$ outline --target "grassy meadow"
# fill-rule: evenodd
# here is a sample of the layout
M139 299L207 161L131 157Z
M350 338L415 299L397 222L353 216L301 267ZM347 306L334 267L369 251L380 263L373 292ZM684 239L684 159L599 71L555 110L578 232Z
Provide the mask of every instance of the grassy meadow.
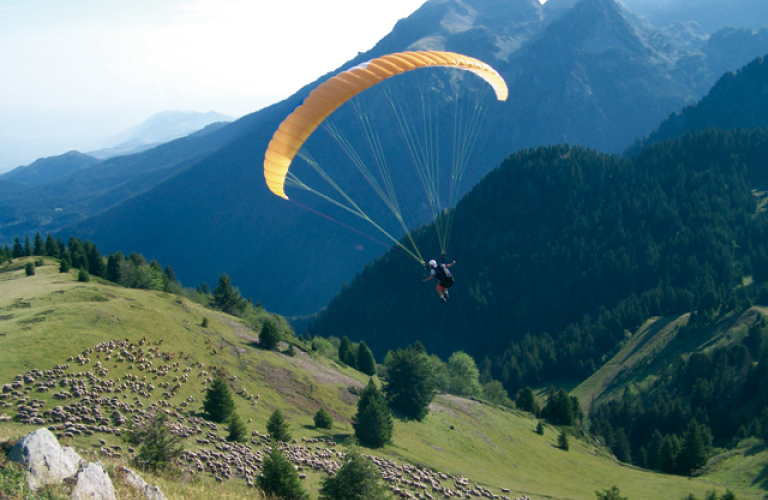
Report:
M170 294L121 288L94 278L89 283L78 283L76 273L59 273L57 260L47 259L34 276L25 276L24 264L33 259L16 259L13 263L0 265L0 386L33 369L44 370L69 363L68 374L93 370L97 362L109 371L105 377L114 380L131 374L159 384L179 376L183 369L190 369L188 381L171 397L163 396L160 386L146 399L125 392L118 396L126 402L140 400L145 407L163 398L175 406L191 397L197 401L184 408L189 413L199 415L205 390L203 371L223 370L229 378L239 413L250 431L266 432L266 422L273 410L279 409L288 417L293 438L331 437L339 444L353 433L351 422L356 409L356 393L367 381L366 375L296 346L296 356L257 348L257 333L237 319ZM629 500L681 499L691 492L702 499L707 491L732 489L740 499L766 498L765 472L768 452L751 449L720 459L707 473L694 479L648 472L621 464L589 438L570 437L570 452L557 448L558 429L548 426L543 437L534 432L537 422L531 415L449 395L438 395L423 422L395 420L394 443L381 449L361 452L460 476L489 488L497 494L507 487L512 498L525 494L534 499L595 499L595 491L617 485ZM158 484L169 499L228 498L259 498L240 478L217 484L208 473L175 477L144 475L147 482ZM170 370L167 375L153 375L132 364L92 352L84 356L91 361L81 366L75 361L78 355L104 341L125 340L154 348L172 358L153 360L154 366L179 362L179 371ZM128 455L115 460L98 455L100 437L115 445L122 444L118 437L98 434L64 439L90 460L100 459L109 464L127 463ZM661 329L647 325L632 338L649 346L662 341L644 337L664 334L679 320L671 320ZM37 428L14 422L0 424L0 441L25 434ZM611 381L595 380L573 391L583 397L597 396L617 378L615 372ZM312 417L322 404L336 421L330 432L314 428ZM45 410L73 403L52 398L58 387L42 394L28 389L29 397L46 401ZM314 499L323 476L318 472L307 472L306 484ZM14 417L16 405L6 399L0 412ZM202 446L191 438L186 445L192 449ZM132 498L130 492L118 488L122 498ZM630 342L623 357L632 360ZM218 435L226 435L225 426L219 425Z

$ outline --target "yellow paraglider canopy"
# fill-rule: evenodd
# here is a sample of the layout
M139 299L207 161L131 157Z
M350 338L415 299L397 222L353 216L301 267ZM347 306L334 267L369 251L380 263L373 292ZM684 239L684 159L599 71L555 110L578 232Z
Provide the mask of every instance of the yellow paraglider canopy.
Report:
M285 180L294 157L304 143L315 130L327 117L348 100L367 89L388 78L415 69L429 67L449 67L473 72L492 86L498 100L503 101L507 99L508 89L503 79L493 68L479 60L456 53L436 51L402 52L380 57L354 67L335 76L319 85L281 124L270 142L265 154L264 175L269 189L278 196L288 199L284 191Z

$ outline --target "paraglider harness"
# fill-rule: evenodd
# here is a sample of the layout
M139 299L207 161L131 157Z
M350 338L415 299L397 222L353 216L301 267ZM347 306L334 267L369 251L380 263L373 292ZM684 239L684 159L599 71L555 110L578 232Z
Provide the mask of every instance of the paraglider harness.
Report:
M442 262L434 268L429 268L430 270L435 272L435 275L441 287L447 289L454 285L454 278L448 269L445 265L445 254L441 254L441 258Z

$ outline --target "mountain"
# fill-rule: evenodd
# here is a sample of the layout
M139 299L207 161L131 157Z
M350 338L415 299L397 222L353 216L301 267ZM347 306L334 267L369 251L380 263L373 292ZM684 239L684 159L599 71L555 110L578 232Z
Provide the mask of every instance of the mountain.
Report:
M75 151L71 151L61 155L40 159L27 166L22 166L15 169L0 176L2 180L35 185L44 184L67 176L73 173L92 167L100 162L98 158Z
M116 156L141 152L166 142L192 134L214 124L219 127L228 122L233 121L231 117L211 111L203 113L188 111L165 111L154 115L140 124L135 126L107 141L115 145L111 147L87 153L101 159L106 159Z
M726 73L712 88L709 93L694 105L688 106L664 120L659 127L646 138L635 146L634 151L642 144L649 144L680 136L688 132L701 131L710 128L729 130L736 128L755 129L768 126L768 115L765 111L768 107L768 63L762 56L735 72Z
M631 10L644 17L653 24L660 27L668 26L685 21L693 21L703 27L709 34L724 28L735 26L751 29L759 29L767 26L766 19L768 15L768 5L760 0L742 0L738 2L730 2L719 0L622 0L623 4Z
M741 285L747 277L759 284L768 279L765 235L768 219L752 189L766 181L764 161L768 140L768 129L753 132L703 132L648 147L629 159L566 146L544 147L517 152L484 178L455 208L454 244L448 257L458 262L453 270L457 280L447 304L440 304L431 284L420 285L418 267L393 250L367 267L331 301L309 330L313 335L345 337L364 341L378 355L419 338L427 349L443 356L460 349L483 361L489 374L501 381L513 395L523 386L582 379L604 363L631 332L652 316L681 314L698 308L707 292L742 303L747 292ZM427 247L434 237L434 226L425 226L415 237Z
M660 30L644 25L638 28L619 5L609 0L584 0L570 9L549 17L547 10L534 0L488 1L432 0L398 25L373 48L344 65L340 70L390 52L411 49L462 50L493 65L509 83L511 99L490 109L476 168L465 176L464 192L513 151L538 145L568 142L615 153L651 131L664 117L701 97L721 74L713 73L711 55L723 40L710 36L704 51L695 32ZM157 171L137 174L125 190L84 190L88 201L77 201L78 194L69 189L67 200L47 199L44 207L67 205L68 220L62 216L46 227L72 222L75 232L89 238L106 250L139 249L146 255L166 261L180 245L191 250L177 264L178 277L185 283L211 282L223 272L242 279L238 285L245 295L285 314L311 313L322 307L356 271L387 248L298 206L275 198L265 189L260 169L266 145L278 124L325 76L286 100L211 133L211 138L239 126L232 138L183 161L158 150L119 161L125 170L144 168L144 158L157 160ZM7 227L7 234L33 230L38 220L50 221L41 202L38 216L18 200L16 218L25 222ZM734 69L765 51L757 34L748 35L740 42L755 52L746 61L732 60ZM414 225L429 221L428 213L413 209ZM29 193L32 200L42 200L60 191ZM394 126L382 132L385 138L399 136L399 131ZM338 162L323 150L323 159L335 167ZM448 77L434 86L456 85ZM316 202L296 200L316 211ZM183 147L191 147L197 142L189 137ZM397 177L394 183L409 186L405 179ZM413 208L422 202L410 201Z

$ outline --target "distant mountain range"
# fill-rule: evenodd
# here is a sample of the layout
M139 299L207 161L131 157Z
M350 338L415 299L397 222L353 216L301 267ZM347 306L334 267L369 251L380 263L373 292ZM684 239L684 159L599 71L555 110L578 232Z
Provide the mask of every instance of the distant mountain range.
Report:
M116 156L141 152L161 144L196 132L214 124L221 126L234 120L231 117L211 111L206 113L187 111L165 111L154 115L140 124L131 128L110 140L115 146L86 153L100 159L106 159Z
M184 284L212 282L224 271L234 277L243 294L278 312L290 314L311 313L322 307L355 273L385 250L359 235L278 198L266 191L261 170L265 147L279 123L327 74L284 101L200 137L187 137L137 155L116 158L80 172L59 184L24 190L0 182L0 208L0 237L7 239L28 232L66 229L94 241L102 250L137 250L152 258L171 263ZM768 51L767 30L727 29L710 35L695 23L658 28L610 0L582 0L576 4L550 0L543 6L536 0L432 0L401 22L373 48L345 64L340 70L393 51L433 49L458 51L490 63L501 73L510 86L510 100L490 113L481 162L464 191L509 154L520 149L564 142L616 153L652 131L666 116L700 99L726 70L735 70Z

